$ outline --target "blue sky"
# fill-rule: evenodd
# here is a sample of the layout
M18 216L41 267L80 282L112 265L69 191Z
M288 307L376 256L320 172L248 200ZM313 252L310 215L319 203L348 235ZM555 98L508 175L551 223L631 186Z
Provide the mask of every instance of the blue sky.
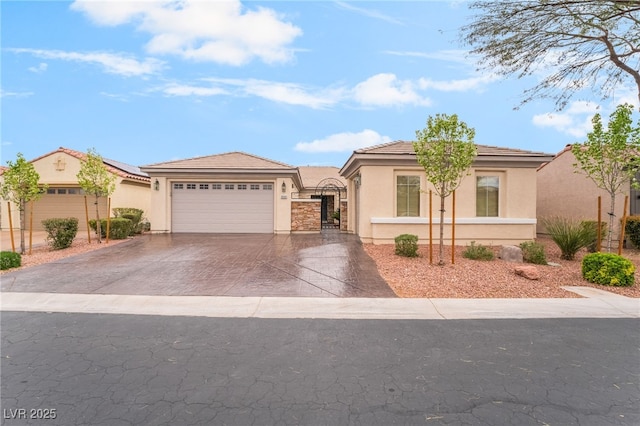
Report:
M637 94L622 86L614 98L603 103L586 90L562 112L555 112L552 101L537 101L515 110L523 90L535 84L535 78L506 80L486 72L476 73L474 59L459 41L459 29L471 16L465 1L355 2L306 1L192 2L187 0L179 2L59 2L1 1L1 164L21 153L29 160L63 146L82 151L92 147L105 157L135 165L141 165L232 151L243 151L294 165L343 165L354 149L400 139L412 140L431 114L454 113L476 130L476 143L556 153L568 144L584 140L595 110L607 117L617 103L625 101L637 103Z

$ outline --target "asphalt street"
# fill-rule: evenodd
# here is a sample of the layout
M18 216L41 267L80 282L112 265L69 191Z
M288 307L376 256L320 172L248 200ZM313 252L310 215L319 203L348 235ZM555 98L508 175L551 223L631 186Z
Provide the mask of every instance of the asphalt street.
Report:
M2 421L5 425L378 425L408 424L451 425L640 425L640 319L578 319L386 320L218 318L201 317L67 313L2 312L2 381L1 385Z

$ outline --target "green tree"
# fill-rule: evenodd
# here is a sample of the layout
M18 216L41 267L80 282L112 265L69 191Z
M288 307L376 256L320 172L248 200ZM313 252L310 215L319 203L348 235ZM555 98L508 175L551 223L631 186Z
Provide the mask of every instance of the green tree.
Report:
M19 210L20 224L20 253L25 254L25 237L24 233L25 227L25 213L27 203L38 199L46 189L46 185L39 186L38 182L40 178L32 163L26 161L21 153L18 153L15 163L11 161L7 161L8 169L3 172L3 182L0 188L0 193L3 199L10 201L17 205Z
M469 8L479 12L461 30L462 41L472 47L471 54L480 56L479 69L504 76L515 76L519 78L534 75L546 75L537 85L524 92L522 104L538 98L554 98L558 109L564 108L573 94L585 88L592 88L605 99L629 80L635 84L640 100L640 71L638 65L640 58L640 0L523 0L517 1L483 0L473 2Z
M476 148L474 142L475 130L459 120L457 115L436 114L435 118L430 115L427 120L427 125L425 129L416 131L417 141L413 143L418 162L425 170L427 181L433 185L435 193L440 196L440 231L439 266L444 264L443 256L445 200L460 184L464 176L468 175L468 171L476 155Z
M116 176L111 173L105 165L101 156L93 148L88 150L86 157L82 162L80 170L77 175L78 182L82 189L88 194L95 196L97 232L97 239L100 244L101 241L101 223L99 213L99 197L107 197L113 193L115 189L115 184Z
M618 105L615 111L611 114L607 130L603 128L600 114L595 114L592 120L594 130L588 134L586 143L572 145L572 151L577 161L574 165L575 173L584 173L594 182L597 187L606 191L610 197L610 206L607 245L607 251L611 251L612 236L614 224L616 193L617 195L629 181L634 188L640 187L634 178L640 167L640 121L638 126L634 127L632 119L633 107L628 104Z

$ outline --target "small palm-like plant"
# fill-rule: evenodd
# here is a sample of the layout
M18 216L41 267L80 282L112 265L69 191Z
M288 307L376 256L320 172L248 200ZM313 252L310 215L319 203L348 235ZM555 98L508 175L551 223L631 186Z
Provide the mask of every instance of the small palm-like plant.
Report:
M561 258L567 260L573 260L576 254L579 250L588 246L595 240L596 227L585 225L582 221L564 217L550 217L541 219L544 226L552 239L561 250Z

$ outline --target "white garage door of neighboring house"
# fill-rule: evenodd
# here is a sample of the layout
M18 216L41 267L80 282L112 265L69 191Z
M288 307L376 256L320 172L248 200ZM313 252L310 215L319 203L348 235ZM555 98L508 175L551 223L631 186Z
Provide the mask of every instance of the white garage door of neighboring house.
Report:
M274 202L273 183L235 183L201 182L197 183L176 182L172 183L172 232L227 233L274 233Z
M37 231L45 230L41 220L52 218L62 218L73 217L78 218L79 222L78 227L80 231L87 231L86 221L85 198L79 187L49 187L46 193L34 203L33 214L33 229ZM95 197L88 196L87 206L90 219L95 219L96 208L95 207ZM107 201L106 197L100 197L99 202L101 218L106 218L107 208ZM27 204L25 221L26 219L25 229L28 229L30 219L31 205ZM18 223L13 225L17 227Z

